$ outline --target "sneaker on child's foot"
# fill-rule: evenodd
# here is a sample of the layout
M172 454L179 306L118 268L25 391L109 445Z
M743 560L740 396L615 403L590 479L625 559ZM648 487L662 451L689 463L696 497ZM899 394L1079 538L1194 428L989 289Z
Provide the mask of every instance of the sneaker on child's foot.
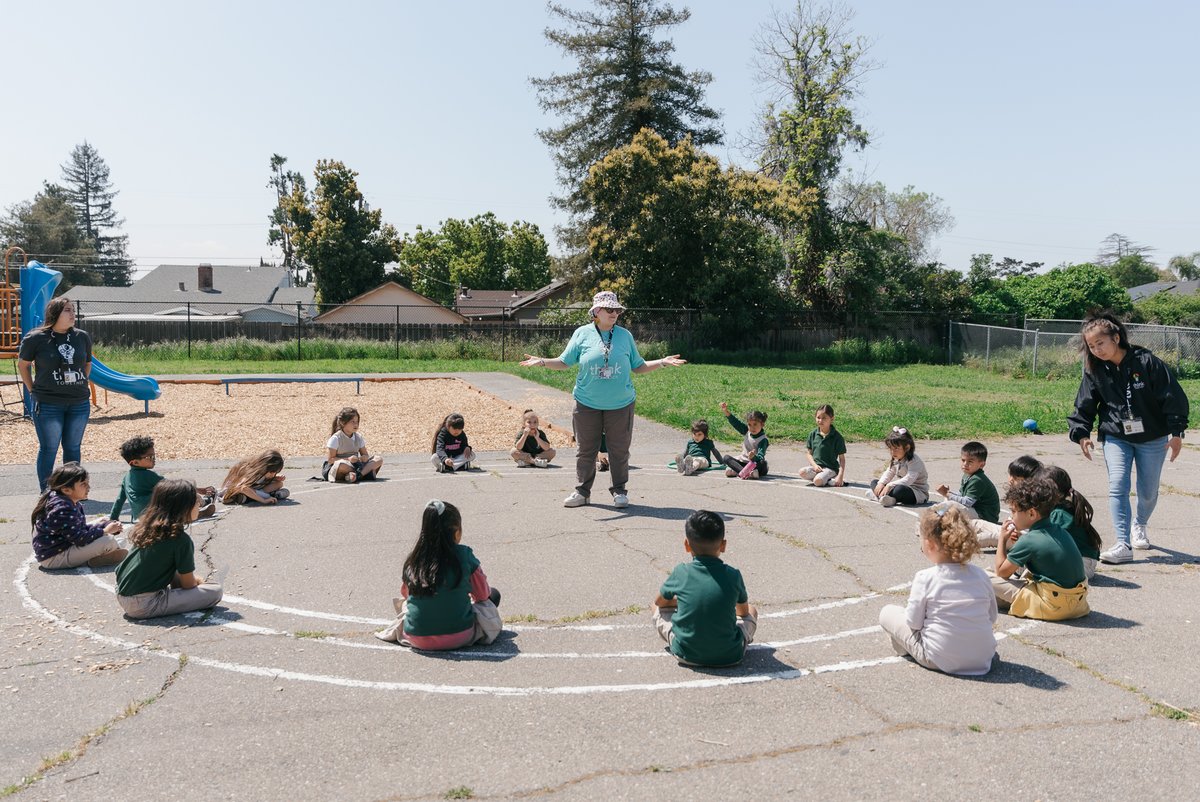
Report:
M1146 526L1134 523L1132 527L1131 536L1131 545L1133 549L1142 550L1146 550L1151 548L1151 544L1148 538L1148 532Z
M1118 564L1131 562L1133 558L1132 551L1128 544L1122 542L1118 542L1111 547L1100 554L1100 560L1105 563L1110 564Z
M682 475L686 473L686 465L688 458L684 455L679 455L676 460L676 469L678 473Z
M629 500L627 494L623 492L619 492L613 495L613 506L617 508L625 508L629 506Z
M535 458L532 463L534 467L541 468L545 468L549 466L549 461L545 459L539 458Z
M498 607L501 601L501 592L495 588L491 588L490 593L488 598L494 605Z
M277 500L284 500L290 497L290 491L285 488L281 488L271 493Z
M563 506L570 508L585 506L589 504L589 497L583 495L576 491L571 493L565 500L564 498Z
M128 550L123 548L119 548L107 552L89 560L87 565L92 568L106 567L119 564L128 554Z
M884 495L879 498L880 504L884 507L893 507L897 504L897 500L894 496L888 495Z

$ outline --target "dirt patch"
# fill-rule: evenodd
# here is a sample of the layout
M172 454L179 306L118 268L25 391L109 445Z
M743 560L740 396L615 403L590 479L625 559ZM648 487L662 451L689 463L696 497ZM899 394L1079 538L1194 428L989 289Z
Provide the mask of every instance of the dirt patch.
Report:
M82 447L83 462L119 460L119 444L136 434L154 437L158 460L237 459L267 448L277 448L286 456L322 456L334 416L344 406L357 407L362 419L361 431L372 453L429 453L434 433L446 414L453 411L463 414L472 447L483 452L509 449L519 429L521 410L458 379L439 378L385 382L363 382L358 396L353 383L233 384L227 397L224 385L162 383L162 398L150 403L150 416L143 414L143 403L123 395L97 390L99 406L93 409ZM38 448L33 424L10 411L0 415L0 431L7 446L0 454L0 464L32 464ZM553 446L567 446L570 434L543 424Z

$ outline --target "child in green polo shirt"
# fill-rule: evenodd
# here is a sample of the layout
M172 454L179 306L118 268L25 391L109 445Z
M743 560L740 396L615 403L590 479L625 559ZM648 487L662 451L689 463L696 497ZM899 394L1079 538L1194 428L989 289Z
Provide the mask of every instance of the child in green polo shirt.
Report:
M715 444L709 437L709 426L707 421L703 419L698 419L691 424L691 438L685 445L685 450L676 457L676 470L683 475L693 475L707 469L711 466L722 462L722 457Z
M815 415L816 428L809 435L806 443L809 465L801 468L799 474L800 478L810 480L814 486L821 487L828 485L839 487L845 485L846 447L845 440L833 425L834 411L832 405L824 404L817 408Z
M993 570L988 571L1000 607L1014 616L1045 620L1061 620L1081 617L1088 614L1087 585L1082 556L1070 534L1060 526L1050 522L1049 516L1059 499L1058 488L1047 478L1040 475L1011 487L1004 498L1011 511L1011 518L1002 527ZM1018 579L1016 575L1023 567L1026 578Z
M125 441L120 447L121 456L131 468L124 477L109 516L112 520L118 520L126 501L129 503L132 521L136 522L149 502L154 488L165 478L153 470L156 464L155 442L152 438L145 436L136 436ZM215 487L198 488L205 499L199 518L211 517L215 512Z
M1089 501L1073 487L1071 477L1063 468L1053 465L1048 465L1043 468L1044 475L1054 483L1059 492L1060 500L1049 516L1050 521L1068 531L1082 555L1086 578L1091 581L1100 558L1102 539L1092 522L1093 508Z
M690 515L685 524L685 551L693 556L692 562L677 565L663 584L654 602L654 621L657 631L682 664L699 666L722 667L735 665L741 661L756 632L757 610L750 604L741 572L721 561L720 556L726 549L724 522L716 513L698 509Z
M976 441L970 441L962 447L960 456L963 473L958 493L951 491L947 484L942 484L935 490L953 504L959 506L969 520L982 520L995 524L999 524L1000 501L997 489L984 472L988 455L988 451L985 445Z

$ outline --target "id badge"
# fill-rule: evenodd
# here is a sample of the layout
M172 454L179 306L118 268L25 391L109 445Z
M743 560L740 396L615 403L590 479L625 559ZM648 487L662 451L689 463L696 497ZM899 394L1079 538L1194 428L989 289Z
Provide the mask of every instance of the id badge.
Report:
M1145 431L1143 421L1140 419L1126 419L1122 421L1124 434L1129 435L1140 434Z
M604 366L598 370L598 377L601 379L610 379L613 374L613 368L608 366Z

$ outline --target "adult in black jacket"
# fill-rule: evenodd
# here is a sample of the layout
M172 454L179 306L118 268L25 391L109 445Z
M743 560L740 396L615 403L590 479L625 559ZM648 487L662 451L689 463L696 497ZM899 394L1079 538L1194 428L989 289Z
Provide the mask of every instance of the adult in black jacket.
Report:
M1104 313L1087 318L1081 331L1085 370L1069 422L1069 438L1079 445L1085 458L1092 460L1092 428L1098 417L1097 438L1101 444L1109 480L1109 506L1118 542L1100 554L1105 563L1123 563L1132 560L1132 549L1150 549L1147 527L1158 498L1161 472L1167 453L1173 462L1180 452L1189 414L1189 403L1184 391L1167 366L1147 349L1130 344L1125 326L1112 314ZM1130 484L1136 466L1137 508L1131 519Z

